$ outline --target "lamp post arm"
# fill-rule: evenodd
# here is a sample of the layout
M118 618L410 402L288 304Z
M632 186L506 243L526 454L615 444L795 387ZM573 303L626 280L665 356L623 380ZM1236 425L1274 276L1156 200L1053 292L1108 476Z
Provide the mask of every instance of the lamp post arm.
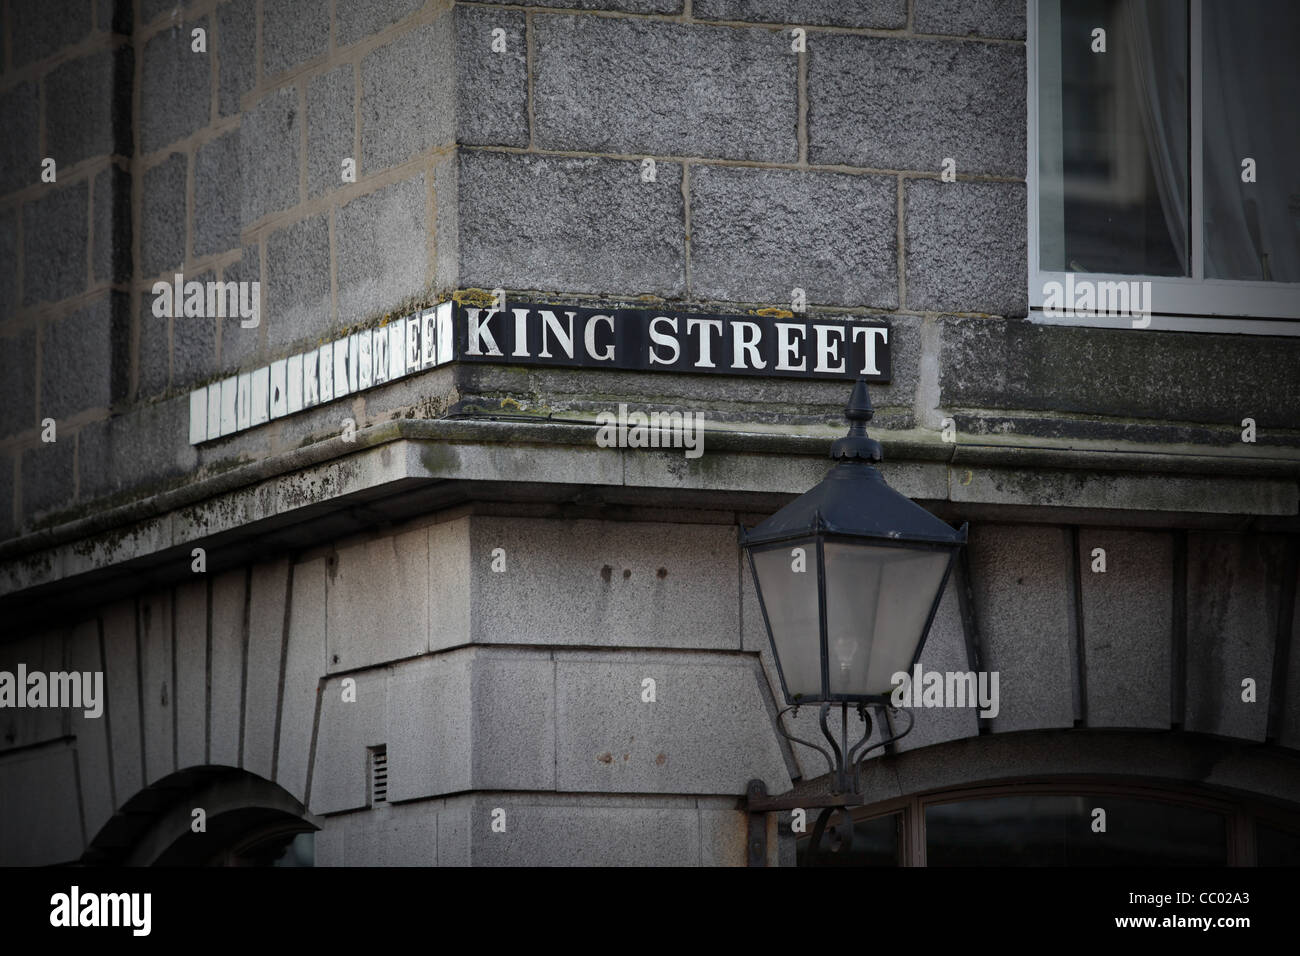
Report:
M778 731L788 740L798 743L818 751L826 759L830 771L834 773L837 769L836 761L826 749L815 743L795 736L787 731L781 719L784 714L793 711L796 715L800 705L795 704L778 711L776 723Z
M871 745L855 755L851 754L851 764L853 775L853 786L854 792L860 792L860 771L867 755L871 750L884 747L905 737L913 729L915 717L910 711L904 711L900 708L890 706L886 708L890 713L906 713L908 717L908 723L905 729L900 733Z
M836 788L838 792L843 792L846 788L846 767L844 763L845 754L848 748L847 739L847 723L845 719L843 734L843 746L836 743L834 736L828 725L827 718L831 704L830 700L822 703L820 710L820 725L823 733L833 750L835 757L832 768L836 775Z
M863 735L853 746L849 751L846 762L851 768L856 762L859 755L859 749L866 744L872 733L873 723L864 705L859 705L858 714L865 724L865 730ZM854 793L858 790L855 779Z

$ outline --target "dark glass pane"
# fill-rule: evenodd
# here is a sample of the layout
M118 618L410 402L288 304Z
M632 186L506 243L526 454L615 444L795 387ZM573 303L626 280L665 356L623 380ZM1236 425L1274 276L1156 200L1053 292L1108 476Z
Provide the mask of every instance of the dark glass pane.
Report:
M1189 224L1188 17L1186 0L1047 0L1040 5L1041 42L1039 46L1040 258L1043 270L1148 275L1189 275ZM1093 50L1101 43L1097 30L1104 30L1105 51Z
M271 865L275 867L314 867L314 833L298 833Z
M314 867L314 832L276 834L246 847L231 856L226 865L246 867Z
M829 827L822 840L822 851L814 858L810 851L812 829L817 811L810 811L808 822L809 833L799 838L796 847L797 866L899 866L899 851L902 828L902 814L896 813L855 822L852 849L829 852L834 843Z
M1256 828L1256 852L1258 866L1300 866L1300 833L1286 831L1259 822Z
M1300 163L1300 70L1295 63L1300 47L1300 5L1293 0L1253 0L1247 3L1206 0L1203 5L1204 72L1203 113L1205 275L1209 278L1242 279L1300 282ZM1255 182L1243 182L1243 160L1253 159Z
M1222 814L1197 808L1111 796L1026 795L988 798L927 806L926 811L927 863L931 866L1024 866L1227 865L1227 824ZM1093 808L1106 810L1106 832L1092 832Z

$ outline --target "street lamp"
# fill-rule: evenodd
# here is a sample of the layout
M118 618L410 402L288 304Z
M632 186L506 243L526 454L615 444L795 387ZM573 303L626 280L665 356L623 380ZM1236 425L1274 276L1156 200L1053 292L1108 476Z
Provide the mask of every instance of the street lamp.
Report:
M966 540L966 524L958 531L889 487L873 464L884 458L880 443L866 435L866 424L874 416L864 379L857 380L844 414L850 425L848 435L833 442L829 456L837 462L819 484L752 529L741 528L741 542L749 561L787 708L780 713L819 703L822 731L834 753L802 739L786 736L822 752L835 774L835 793L858 792L857 766L868 750L861 750L872 732L866 706L887 704L896 672L910 673L922 649L958 551ZM854 746L848 744L848 711L853 706L867 730ZM828 712L837 703L841 710L839 742L828 725Z

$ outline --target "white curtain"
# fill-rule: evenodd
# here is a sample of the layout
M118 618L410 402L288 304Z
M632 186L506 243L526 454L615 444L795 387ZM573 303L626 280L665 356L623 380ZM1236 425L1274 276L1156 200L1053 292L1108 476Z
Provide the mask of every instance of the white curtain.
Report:
M1128 0L1121 8L1130 70L1159 198L1175 254L1190 276L1188 184L1190 179L1188 150L1189 132L1187 74L1186 0Z

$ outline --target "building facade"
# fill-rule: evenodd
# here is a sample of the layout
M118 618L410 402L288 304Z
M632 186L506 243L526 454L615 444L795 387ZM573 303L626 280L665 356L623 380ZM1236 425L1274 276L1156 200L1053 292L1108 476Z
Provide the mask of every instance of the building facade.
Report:
M44 3L8 0L2 24L0 234L0 665L17 693L0 711L0 863L313 862L317 865L695 865L995 862L1300 862L1300 435L1300 255L1285 222L1300 187L1277 170L1288 141L1250 144L1259 179L1213 191L1214 152L1183 148L1213 126L1214 48L1211 0L1136 25L1125 5L932 0L522 0L507 4L409 0L132 0ZM780 732L817 740L816 714L786 707L739 534L822 479L854 376L780 374L775 343L761 374L701 368L699 325L689 366L547 364L496 345L500 361L472 361L470 322L523 304L553 311L553 345L577 308L615 316L740 316L766 335L788 323L884 325L889 369L869 377L886 481L970 536L921 653L921 671L998 674L996 707L912 705L913 730L866 760L853 847L828 858L808 850L808 832L831 787L824 758ZM1055 316L1050 281L1124 273L1157 278L1144 312ZM599 442L602 414L687 412L703 420L702 453ZM1188 53L1183 102L1125 79L1164 50ZM82 707L35 699L16 674L86 674ZM747 813L750 781L809 809ZM1265 4L1272 34L1296 30L1295 13ZM900 714L873 713L877 743L902 729ZM802 332L800 362L839 367ZM1191 102L1197 121L1180 127L1175 103Z

